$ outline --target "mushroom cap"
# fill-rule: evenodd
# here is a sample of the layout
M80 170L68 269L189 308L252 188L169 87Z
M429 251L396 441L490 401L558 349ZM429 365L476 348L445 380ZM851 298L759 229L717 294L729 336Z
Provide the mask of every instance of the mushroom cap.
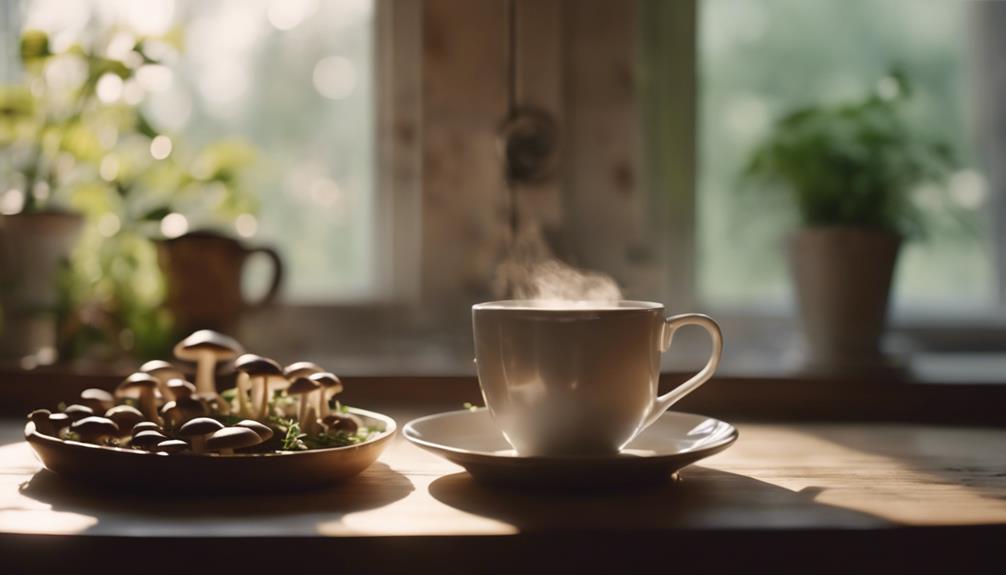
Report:
M223 449L237 449L254 446L259 444L263 441L258 433L246 427L236 426L221 429L213 433L206 441L206 450L215 451Z
M180 378L173 378L166 383L169 390L173 395L175 399L186 398L192 397L196 391L196 387L192 383Z
M263 442L267 441L272 438L274 434L274 430L270 427L258 421L249 419L245 419L234 425L241 427L245 427L254 431L258 434Z
M142 372L135 372L125 379L116 389L115 395L118 397L138 397L145 389L152 393L156 391L159 384L158 380L150 374Z
M214 419L206 417L198 417L188 421L177 429L176 435L183 437L191 437L205 435L224 429L224 425L218 421Z
M51 412L46 409L38 409L28 413L28 419L34 423L37 432L47 435L52 435L56 433L52 423L50 421Z
M36 409L29 413L27 416L28 419L33 421L37 418L41 419L42 418L48 419L51 413L48 409Z
M207 415L210 413L209 408L201 401L193 397L189 397L167 402L162 406L161 411L162 416L167 416L176 421L187 421L190 419ZM176 415L180 417L175 420Z
M72 423L70 416L65 413L54 413L48 416L49 423L55 427L53 428L57 431L66 427Z
M94 415L94 410L89 406L78 404L73 404L67 407L62 411L69 416L72 421L77 421L85 418Z
M80 403L89 406L96 412L103 412L115 405L115 400L112 394L102 389L96 388L89 388L82 391L80 395Z
M253 354L246 353L237 358L234 363L235 367L238 371L242 371L253 377L260 377L262 376L274 378L279 377L284 377L284 372L282 367L274 360Z
M144 415L139 410L132 406L128 405L118 405L105 412L105 417L112 420L118 425L120 429L130 429L138 423L145 420Z
M216 361L225 361L233 359L243 352L242 346L233 338L211 330L198 330L176 344L174 354L179 360L196 361L205 353L210 352L216 357Z
M162 430L161 426L154 422L150 421L142 421L137 423L132 427L131 432L134 436L135 435L143 431L151 430L161 432Z
M350 433L355 433L361 425L355 416L349 416L349 414L340 414L332 413L322 419L323 425L330 430L343 431Z
M154 430L145 430L134 435L131 441L131 445L145 449L149 449L168 439L167 437L158 431Z
M291 380L301 377L307 377L313 374L325 371L325 370L315 363L307 361L299 361L286 366L283 370L284 375Z
M175 454L189 449L189 445L185 441L174 439L168 439L157 444L156 451L171 454Z
M79 435L83 440L96 439L104 436L117 435L119 431L119 426L112 420L106 417L94 416L89 416L75 422L71 426L71 430Z
M319 384L307 378L297 378L289 386L286 391L288 395L299 395L312 392L319 388Z
M329 372L320 372L311 375L307 378L334 393L338 393L343 390L343 386L341 380L333 374Z
M149 374L165 382L171 379L185 377L180 369L174 365L164 360L150 360L139 367L138 371Z

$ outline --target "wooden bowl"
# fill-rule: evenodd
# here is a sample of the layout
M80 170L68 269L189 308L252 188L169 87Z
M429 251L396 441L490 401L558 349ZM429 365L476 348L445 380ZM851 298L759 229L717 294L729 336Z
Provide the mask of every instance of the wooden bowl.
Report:
M396 433L397 425L393 419L380 413L351 408L350 412L361 418L367 426L383 426L384 431L363 443L344 447L292 452L235 454L231 455L181 453L170 455L63 440L39 433L31 421L25 427L25 437L45 468L62 476L100 486L112 486L142 492L160 493L166 489L172 492L269 492L299 490L324 486L357 475L376 461Z

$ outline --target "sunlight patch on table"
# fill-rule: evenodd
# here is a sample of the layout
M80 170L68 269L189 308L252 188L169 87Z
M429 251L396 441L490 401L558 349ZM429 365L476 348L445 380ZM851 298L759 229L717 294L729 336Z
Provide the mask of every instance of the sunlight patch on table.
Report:
M90 516L73 513L53 511L48 509L32 509L6 510L0 511L0 532L42 534L70 534L79 533L88 529L97 524L97 518Z
M964 470L988 456L987 451L994 448L977 438L971 444L973 453L952 452L960 442L947 442L943 445L924 445L932 437L945 439L950 431L943 429L928 435L925 427L870 427L869 435L857 439L863 448L849 444L856 427L837 425L804 425L805 431L795 431L793 427L774 425L742 425L741 439L729 450L709 460L707 467L744 475L795 492L811 493L814 502L869 514L899 524L912 525L969 524L1001 523L1006 520L1006 491L983 491L966 484L949 469L942 468L934 462L945 462L950 455L957 455ZM799 465L770 465L779 460L780 450L785 450L788 462L799 461Z

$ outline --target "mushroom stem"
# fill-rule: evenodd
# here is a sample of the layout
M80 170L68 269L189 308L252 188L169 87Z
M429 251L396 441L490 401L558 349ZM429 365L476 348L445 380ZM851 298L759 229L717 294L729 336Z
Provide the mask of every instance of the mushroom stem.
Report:
M218 394L214 394L212 397L208 398L217 408L217 412L222 415L229 415L230 411L230 404L225 400Z
M198 454L205 452L206 435L197 435L192 437L191 438L191 444L193 452Z
M204 396L208 396L216 394L214 375L214 370L216 362L215 356L211 353L203 352L197 361L197 369L195 385L199 394Z
M145 418L156 423L160 424L161 421L157 413L157 408L155 395L153 389L144 389L140 391L139 400L139 408Z
M307 407L308 397L309 394L305 393L300 395L300 402L298 408L298 419L302 432L306 432L306 427L308 411Z
M303 428L303 432L313 435L319 433L323 430L314 407L310 406L308 409L308 413L306 417L306 421Z
M250 386L250 379L247 373L243 372L238 372L236 383L239 408L239 414L244 418L248 418L252 417L249 404L248 393Z
M322 387L317 391L318 395L318 418L322 419L329 414L328 397L327 389L324 387Z
M158 377L154 379L157 379L158 390L165 401L175 399L174 394L167 385L167 381L162 378Z
M261 381L261 399L260 410L258 414L258 419L266 419L268 415L269 411L270 389L268 377L263 376L259 378Z

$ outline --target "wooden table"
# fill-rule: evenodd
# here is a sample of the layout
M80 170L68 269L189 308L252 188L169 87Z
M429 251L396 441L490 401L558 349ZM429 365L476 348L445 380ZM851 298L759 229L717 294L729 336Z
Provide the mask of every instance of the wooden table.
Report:
M429 566L478 572L511 572L520 565L564 570L577 563L580 570L620 573L632 566L655 561L694 567L795 567L813 562L815 572L944 567L956 573L995 556L1006 535L1006 429L914 425L738 423L742 438L729 450L683 471L679 481L660 487L627 492L588 493L526 492L490 489L473 482L463 470L398 439L378 463L356 479L322 491L270 497L150 497L88 491L42 470L21 438L21 421L5 420L0 425L0 565L31 561L63 566L69 562L128 556L137 562L198 552L200 565L231 570L238 566L284 569L299 561L336 561L341 568L359 567L366 574L399 568L424 573ZM400 423L419 413L391 410Z

